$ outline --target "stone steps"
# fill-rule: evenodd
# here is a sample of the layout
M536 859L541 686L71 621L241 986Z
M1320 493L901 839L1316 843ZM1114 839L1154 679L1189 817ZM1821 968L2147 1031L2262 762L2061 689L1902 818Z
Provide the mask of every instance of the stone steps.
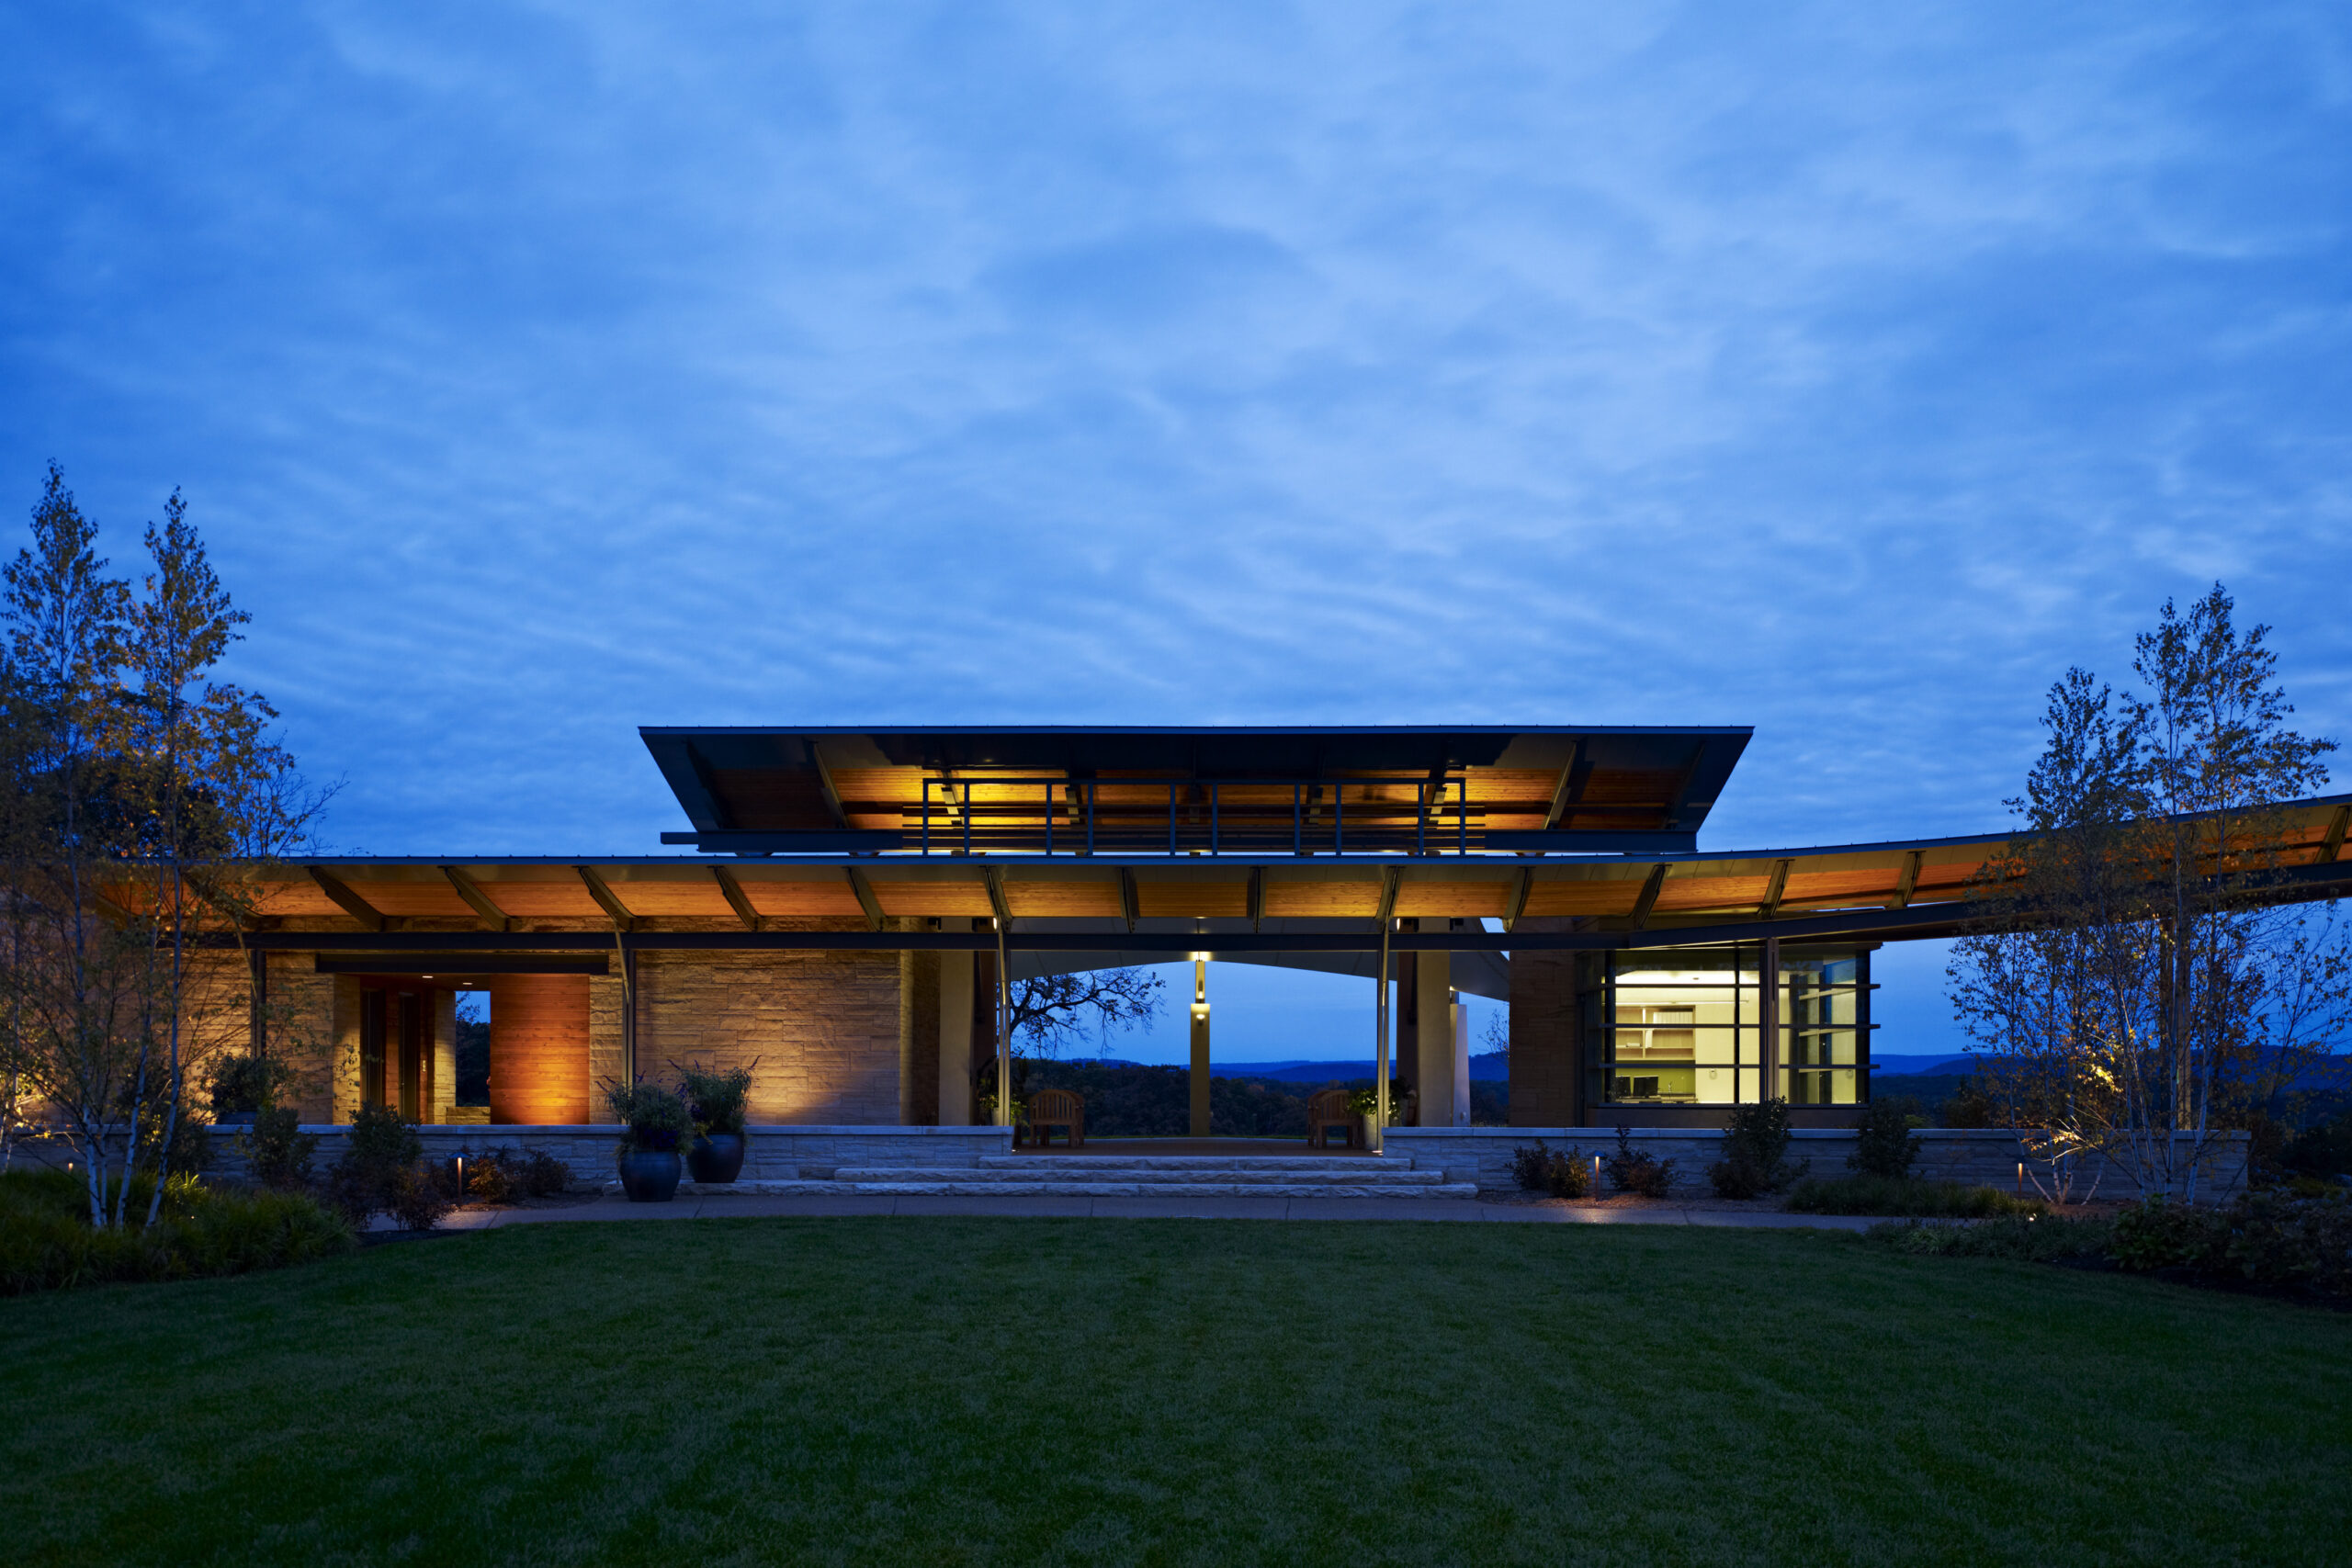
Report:
M1476 1197L1475 1184L1447 1182L1442 1170L1413 1168L1410 1160L1373 1156L1329 1157L1182 1156L989 1156L974 1167L843 1166L831 1172L831 1179L745 1179L717 1185L681 1184L681 1195L986 1197L1086 1198L1254 1198L1461 1200Z
M1136 1162L1088 1159L1049 1162L1026 1162L1009 1168L944 1169L940 1168L842 1168L833 1172L836 1182L862 1185L931 1184L947 1179L964 1185L1010 1188L1048 1184L1172 1186L1209 1184L1243 1187L1273 1186L1311 1188L1330 1186L1420 1188L1444 1185L1444 1173L1363 1161L1351 1162L1352 1168L1233 1168L1204 1165L1174 1169Z
M1224 1173L1244 1171L1313 1172L1396 1172L1412 1169L1410 1159L1373 1156L1318 1156L1182 1155L1135 1156L1107 1152L1101 1154L989 1155L979 1157L979 1169L1026 1171L1064 1168L1179 1171Z
M986 1181L929 1179L884 1182L842 1182L838 1189L851 1192L913 1196L1041 1196L1139 1197L1464 1199L1476 1195L1476 1184L1442 1184L1404 1185L1385 1182L1346 1184L1307 1184L1285 1182L1080 1180Z

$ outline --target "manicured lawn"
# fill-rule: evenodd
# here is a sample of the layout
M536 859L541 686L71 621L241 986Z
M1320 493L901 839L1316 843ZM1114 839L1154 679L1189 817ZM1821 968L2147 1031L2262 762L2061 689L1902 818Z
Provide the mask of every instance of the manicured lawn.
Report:
M905 1219L550 1224L394 1246L280 1274L0 1301L0 1507L12 1561L40 1563L1069 1562L2342 1562L2352 1540L2352 1315L2033 1265L1890 1256L1849 1237L1642 1227Z

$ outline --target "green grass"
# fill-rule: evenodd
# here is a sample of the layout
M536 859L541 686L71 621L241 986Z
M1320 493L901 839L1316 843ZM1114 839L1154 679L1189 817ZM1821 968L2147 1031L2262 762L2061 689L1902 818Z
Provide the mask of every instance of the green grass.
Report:
M1984 1259L1918 1257L1830 1235L1623 1227L935 1219L554 1224L397 1245L276 1274L0 1301L0 1502L14 1560L42 1564L728 1562L2029 1563L2342 1562L2352 1526L2352 1316L2122 1277Z

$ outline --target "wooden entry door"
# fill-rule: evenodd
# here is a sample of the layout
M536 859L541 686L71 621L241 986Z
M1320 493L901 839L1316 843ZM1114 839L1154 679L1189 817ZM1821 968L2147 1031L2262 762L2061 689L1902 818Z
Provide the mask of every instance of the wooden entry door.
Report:
M397 1049L399 1111L403 1122L418 1122L424 1094L424 1064L428 1055L425 1048L424 997L413 991L397 993Z

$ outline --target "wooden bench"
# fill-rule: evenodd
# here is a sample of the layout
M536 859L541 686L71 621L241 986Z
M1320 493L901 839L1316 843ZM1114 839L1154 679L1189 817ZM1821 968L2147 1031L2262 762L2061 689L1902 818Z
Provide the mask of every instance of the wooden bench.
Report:
M1074 1091L1064 1089L1042 1089L1029 1097L1027 1119L1032 1137L1036 1146L1042 1148L1047 1145L1052 1129L1058 1127L1064 1131L1068 1147L1083 1146L1083 1098Z
M1343 1129L1344 1147L1358 1147L1361 1140L1360 1119L1351 1108L1350 1090L1333 1088L1319 1090L1309 1097L1307 1104L1307 1140L1309 1147L1329 1148L1329 1130L1336 1124Z

